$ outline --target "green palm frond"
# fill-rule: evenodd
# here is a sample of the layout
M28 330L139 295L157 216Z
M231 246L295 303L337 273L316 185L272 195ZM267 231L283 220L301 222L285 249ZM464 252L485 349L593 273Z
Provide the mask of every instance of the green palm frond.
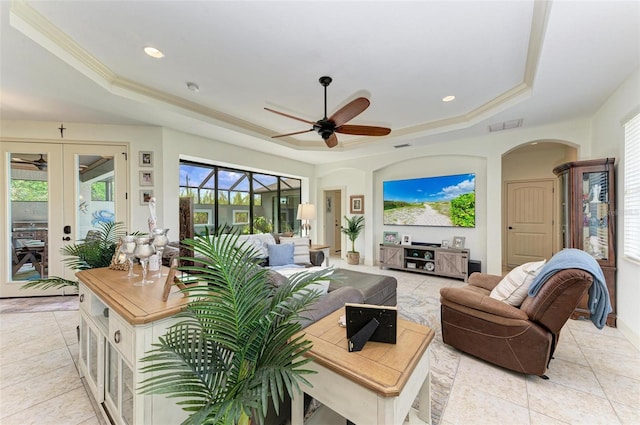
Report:
M126 234L126 228L123 222L110 222L106 223L102 222L91 239L82 240L77 244L70 244L62 247L60 251L65 257L62 261L68 268L79 271L94 268L109 267L119 239ZM33 280L21 286L21 289L36 288L44 290L51 288L61 288L67 286L78 287L77 282L54 276L45 279Z
M306 374L313 373L304 366L311 360L303 356L311 347L311 343L302 337L292 338L302 329L299 320L312 303L317 300L319 294L306 288L311 283L328 277L330 269L294 275L278 288L269 283L267 270L260 267L251 258L252 248L238 243L238 235L217 233L212 236L183 241L184 245L201 256L198 266L181 267L181 270L198 274L199 281L207 285L191 286L184 290L189 298L187 309L178 315L178 321L142 360L145 365L142 370L147 377L142 383L142 393L162 394L179 399L178 404L191 415L183 424L209 424L237 423L243 415L250 415L260 423L264 421L269 403L273 403L276 410L287 393L291 395Z

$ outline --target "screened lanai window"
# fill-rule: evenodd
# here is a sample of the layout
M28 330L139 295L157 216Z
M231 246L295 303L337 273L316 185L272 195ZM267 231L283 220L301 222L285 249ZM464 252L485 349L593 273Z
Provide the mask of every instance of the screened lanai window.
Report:
M243 234L295 231L299 228L294 212L300 202L301 180L293 178L197 163L189 161L181 161L180 170L180 196L194 197L194 220L196 233L203 233L207 228L211 231L217 227L224 226L228 229L239 229Z

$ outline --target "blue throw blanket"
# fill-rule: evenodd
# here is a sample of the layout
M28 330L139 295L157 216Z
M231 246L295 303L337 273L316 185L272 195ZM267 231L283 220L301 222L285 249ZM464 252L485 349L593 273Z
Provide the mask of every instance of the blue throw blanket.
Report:
M602 329L606 323L607 316L612 310L608 291L602 270L596 260L584 251L577 249L564 249L553 256L543 267L539 274L534 279L529 288L528 295L535 296L539 290L553 274L563 269L580 269L590 273L593 277L594 281L589 290L588 306L590 311L590 317L595 326L599 329Z

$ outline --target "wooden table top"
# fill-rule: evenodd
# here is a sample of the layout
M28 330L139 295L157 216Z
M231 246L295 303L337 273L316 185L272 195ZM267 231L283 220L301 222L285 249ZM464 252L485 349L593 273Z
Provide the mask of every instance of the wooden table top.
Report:
M319 244L315 244L310 246L310 250L321 250L326 249L331 247L329 245Z
M163 301L163 290L169 268L163 266L163 277L159 278L152 277L158 272L148 272L147 279L154 280L154 283L143 286L133 286L134 283L141 280L141 269L140 265L134 265L134 272L140 276L130 279L126 279L127 271L121 271L104 268L89 269L76 273L78 279L130 324L135 325L150 323L174 315L186 307L188 299L181 294L175 284L171 289L167 302Z
M398 323L397 344L391 344L368 341L362 351L356 352L349 352L347 347L346 328L338 326L339 316L346 314L343 307L301 331L306 335L307 339L313 342L313 347L307 354L315 358L315 362L341 375L346 377L384 397L394 397L399 395L421 357L435 336L435 332L431 328L399 318Z

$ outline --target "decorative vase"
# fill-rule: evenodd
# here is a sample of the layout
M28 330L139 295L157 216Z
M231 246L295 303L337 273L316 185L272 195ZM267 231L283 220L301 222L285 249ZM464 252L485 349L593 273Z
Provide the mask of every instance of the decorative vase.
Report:
M360 261L360 256L359 252L347 252L347 263L351 265L358 265Z

